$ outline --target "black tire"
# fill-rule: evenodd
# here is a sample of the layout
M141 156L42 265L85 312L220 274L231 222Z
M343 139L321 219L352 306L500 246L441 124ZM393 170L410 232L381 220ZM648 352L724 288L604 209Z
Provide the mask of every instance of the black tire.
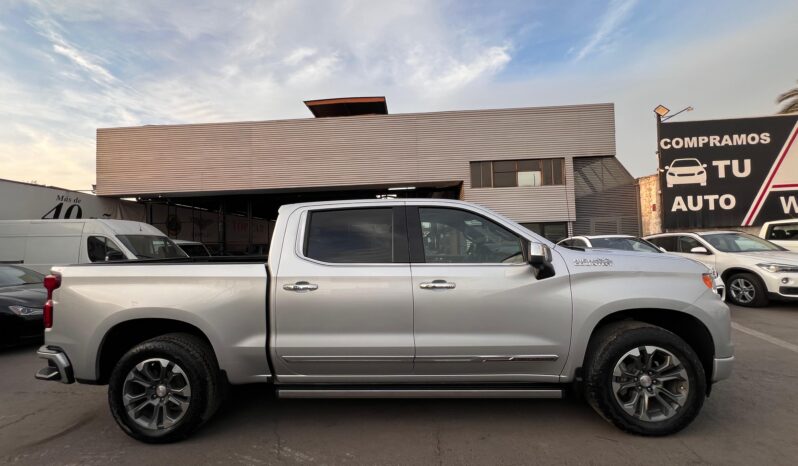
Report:
M187 437L213 416L221 403L223 388L220 384L223 382L215 356L206 342L191 334L175 333L160 336L136 345L125 354L116 365L110 377L108 394L111 411L117 423L126 434L140 441L150 443L167 443L181 440ZM131 371L139 364L150 359L163 359L178 366L182 371L182 376L190 385L190 394L187 407L177 422L167 427L146 428L138 424L128 413L123 400L126 379Z
M627 432L647 436L662 436L677 432L689 425L701 410L706 394L706 376L702 365L693 349L683 340L671 332L660 327L633 321L625 321L610 324L598 330L590 342L584 368L584 395L589 404L610 423ZM613 391L613 372L618 361L630 351L643 346L655 346L672 353L680 361L686 372L689 389L684 403L670 418L654 421L641 419L625 411L621 406Z
M726 282L726 291L728 298L733 304L746 307L764 307L769 304L769 300L766 287L760 278L756 275L752 273L747 273L743 272L729 276ZM749 283L753 288L754 296L752 300L741 299L732 292L732 285L736 283Z

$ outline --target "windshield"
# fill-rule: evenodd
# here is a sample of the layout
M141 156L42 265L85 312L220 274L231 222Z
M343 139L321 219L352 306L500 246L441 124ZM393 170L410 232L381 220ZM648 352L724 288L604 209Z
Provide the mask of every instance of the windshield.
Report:
M716 233L701 236L714 247L723 252L746 252L769 251L785 251L787 250L775 244L752 235L741 233Z
M609 238L594 238L590 240L594 248L604 248L608 249L632 251L643 252L652 252L661 253L662 251L652 244L644 240L636 238L614 237Z
M692 167L696 167L701 165L697 159L677 159L672 162L671 167L675 168Z
M168 238L164 236L144 235L118 235L119 240L139 259L163 259L189 257L183 251Z
M2 265L0 268L0 287L30 284L38 284L43 282L44 275L23 267L7 265Z

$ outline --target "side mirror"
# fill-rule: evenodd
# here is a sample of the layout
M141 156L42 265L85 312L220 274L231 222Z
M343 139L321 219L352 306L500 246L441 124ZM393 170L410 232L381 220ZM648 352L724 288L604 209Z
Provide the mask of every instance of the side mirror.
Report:
M707 164L702 164L702 167L705 168L707 167Z
M664 168L664 170L668 170L670 168L669 165L666 165Z
M660 246L659 248L663 253L667 253L668 252L665 248Z
M690 253L699 254L709 254L709 252L705 247L699 246L700 247L695 247L691 248Z
M548 246L541 243L533 242L527 242L527 262L531 265L536 267L547 266L551 264L552 258L552 254L550 249Z
M105 261L118 261L126 259L122 252L118 251L110 250L112 251L108 251L105 257Z

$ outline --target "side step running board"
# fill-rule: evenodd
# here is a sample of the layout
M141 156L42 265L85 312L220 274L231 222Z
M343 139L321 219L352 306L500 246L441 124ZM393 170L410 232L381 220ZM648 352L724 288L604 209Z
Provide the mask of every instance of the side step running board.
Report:
M346 389L340 388L277 388L278 398L538 398L557 399L562 398L562 389L557 389L480 389L470 388L466 389L412 388L405 389L399 388L376 388L369 388Z

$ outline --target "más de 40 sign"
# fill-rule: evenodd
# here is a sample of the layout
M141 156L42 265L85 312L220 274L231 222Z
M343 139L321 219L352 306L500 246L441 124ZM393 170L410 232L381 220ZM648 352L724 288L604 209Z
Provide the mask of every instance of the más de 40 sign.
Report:
M771 220L798 217L798 120L798 115L754 118L664 123L660 127L660 188L662 192L665 229L673 229L752 226Z

